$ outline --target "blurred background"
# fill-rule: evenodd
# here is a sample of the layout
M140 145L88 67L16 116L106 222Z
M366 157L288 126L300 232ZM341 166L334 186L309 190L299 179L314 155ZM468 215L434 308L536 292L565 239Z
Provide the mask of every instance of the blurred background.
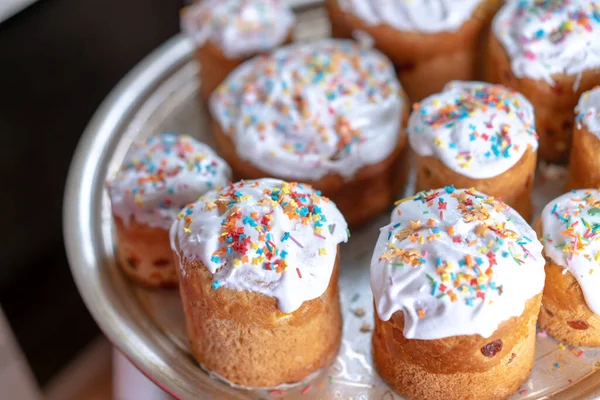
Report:
M179 31L179 12L184 0L0 0L0 156L2 191L0 206L4 211L1 236L3 261L0 271L0 387L6 388L8 382L22 390L18 398L2 392L0 398L23 399L55 392L65 372L86 353L104 357L107 345L101 338L99 330L80 299L70 273L65 254L61 227L63 191L69 163L82 131L98 106L116 83L139 61L160 44Z

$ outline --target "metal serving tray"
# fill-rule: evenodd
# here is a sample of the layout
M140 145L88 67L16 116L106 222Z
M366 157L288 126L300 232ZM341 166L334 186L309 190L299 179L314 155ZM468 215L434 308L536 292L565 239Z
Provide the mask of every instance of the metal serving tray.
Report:
M344 325L342 348L334 364L316 379L288 390L260 391L237 390L209 376L198 367L188 350L179 295L176 291L148 291L131 284L119 271L115 263L113 226L109 202L104 186L105 179L116 171L134 140L165 131L191 134L210 144L212 140L203 106L198 99L198 67L192 58L193 45L180 34L163 45L131 71L102 104L83 135L71 165L64 202L65 241L73 275L84 300L100 327L112 342L142 371L155 383L173 396L180 399L324 399L389 400L400 399L378 377L372 365L370 340L373 321L372 299L368 277L371 253L378 235L378 228L386 223L388 215L382 215L368 226L354 232L349 245L342 246L340 285ZM515 399L572 398L592 399L600 396L600 350L564 346L540 332L538 336L536 364L529 380L514 397ZM304 4L298 12L297 40L308 40L326 36L329 29L325 13L318 1L295 0L294 5ZM561 193L561 169L544 167L539 171L535 199L538 211L548 200Z

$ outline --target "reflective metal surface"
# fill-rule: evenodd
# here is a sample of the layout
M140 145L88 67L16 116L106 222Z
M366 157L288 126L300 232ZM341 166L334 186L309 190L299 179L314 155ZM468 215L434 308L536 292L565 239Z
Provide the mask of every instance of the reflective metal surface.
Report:
M378 234L377 228L385 223L387 217L383 215L367 227L353 233L350 245L343 246L340 282L342 307L344 315L344 338L340 354L330 369L314 380L287 391L238 391L214 379L198 368L187 348L180 299L176 292L146 290L135 287L120 274L114 261L112 222L109 203L104 188L105 179L116 171L133 140L164 131L187 133L211 144L203 106L198 100L197 66L192 59L192 46L182 37L176 37L165 44L138 66L116 87L97 112L84 134L71 165L64 202L65 241L74 278L88 307L105 334L137 366L157 384L175 397L183 399L255 399L259 398L340 399L380 399L391 400L399 398L383 384L372 367L370 340L373 321L372 300L368 279L369 260ZM541 332L538 336L537 362L530 379L515 397L519 399L558 398L598 398L600 351L561 345ZM300 15L299 38L306 39L326 35L327 29L323 9L307 8ZM556 170L544 168L536 186L536 208L540 209L546 201L559 193L562 186Z

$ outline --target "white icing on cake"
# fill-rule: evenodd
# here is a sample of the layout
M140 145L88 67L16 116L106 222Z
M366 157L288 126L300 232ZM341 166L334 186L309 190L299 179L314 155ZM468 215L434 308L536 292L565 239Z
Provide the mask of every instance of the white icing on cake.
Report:
M127 225L131 218L139 223L168 230L183 206L197 200L200 196L210 190L226 185L231 177L230 168L210 147L188 136L164 133L136 144L129 152L116 176L107 182L107 186L112 205L113 214L118 217Z
M341 9L356 16L369 25L388 25L400 31L415 31L431 34L441 32L450 32L458 30L464 23L472 17L473 13L482 0L337 0Z
M534 127L535 123L533 106L526 98L517 92L500 85L493 85L481 82L471 82L453 81L446 85L441 93L430 96L415 105L409 119L407 131L410 145L415 152L422 156L433 156L437 158L452 171L473 179L483 179L497 176L507 171L517 163L530 146L534 152L538 147L538 140Z
M513 0L506 2L493 21L493 30L496 37L503 45L510 59L513 73L519 78L527 78L545 80L550 86L555 84L552 74L581 75L582 71L600 68L600 3L596 0L549 0L545 1L527 0ZM578 78L574 86L578 86Z
M293 12L286 6L286 2L282 0L201 0L186 8L182 14L182 29L200 46L209 41L218 46L228 58L246 57L275 48L285 42L292 30L295 20Z
M182 262L201 261L213 275L213 287L216 291L221 287L260 293L277 299L279 309L286 314L298 309L304 302L321 296L329 285L336 259L338 244L348 240L347 225L336 205L305 184L288 183L271 178L252 181L238 182L219 191L211 191L196 203L185 208L170 230L172 247Z
M600 194L597 189L582 189L569 192L555 199L546 205L542 213L542 223L545 255L555 263L567 269L575 278L581 287L588 307L596 314L600 315L600 201Z
M542 292L545 277L542 247L535 233L519 214L504 204L473 190L448 188L420 193L401 202L392 213L390 224L382 228L371 262L371 283L378 317L387 322L395 312L402 311L405 319L404 336L409 339L431 340L461 335L478 335L489 338L502 322L522 314L527 301Z
M584 124L589 132L595 135L600 139L600 86L583 93L580 98L577 106L575 110L577 114L575 119L578 126L580 129Z
M254 58L239 66L213 94L210 102L212 113L225 134L231 136L239 156L271 175L282 178L314 181L334 172L349 179L362 167L380 162L393 153L401 134L400 129L403 116L403 96L391 62L376 50L364 48L349 40L324 40L316 42L283 47L266 56Z

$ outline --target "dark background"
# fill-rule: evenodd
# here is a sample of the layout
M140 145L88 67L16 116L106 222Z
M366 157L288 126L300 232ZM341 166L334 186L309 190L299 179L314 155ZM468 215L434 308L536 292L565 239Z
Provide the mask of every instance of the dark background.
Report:
M179 12L184 0L41 0L0 25L0 208L3 212L0 237L3 258L0 270L0 302L39 383L43 385L100 332L79 297L68 268L62 237L62 199L68 167L79 137L99 104L129 69L160 44L179 31Z

